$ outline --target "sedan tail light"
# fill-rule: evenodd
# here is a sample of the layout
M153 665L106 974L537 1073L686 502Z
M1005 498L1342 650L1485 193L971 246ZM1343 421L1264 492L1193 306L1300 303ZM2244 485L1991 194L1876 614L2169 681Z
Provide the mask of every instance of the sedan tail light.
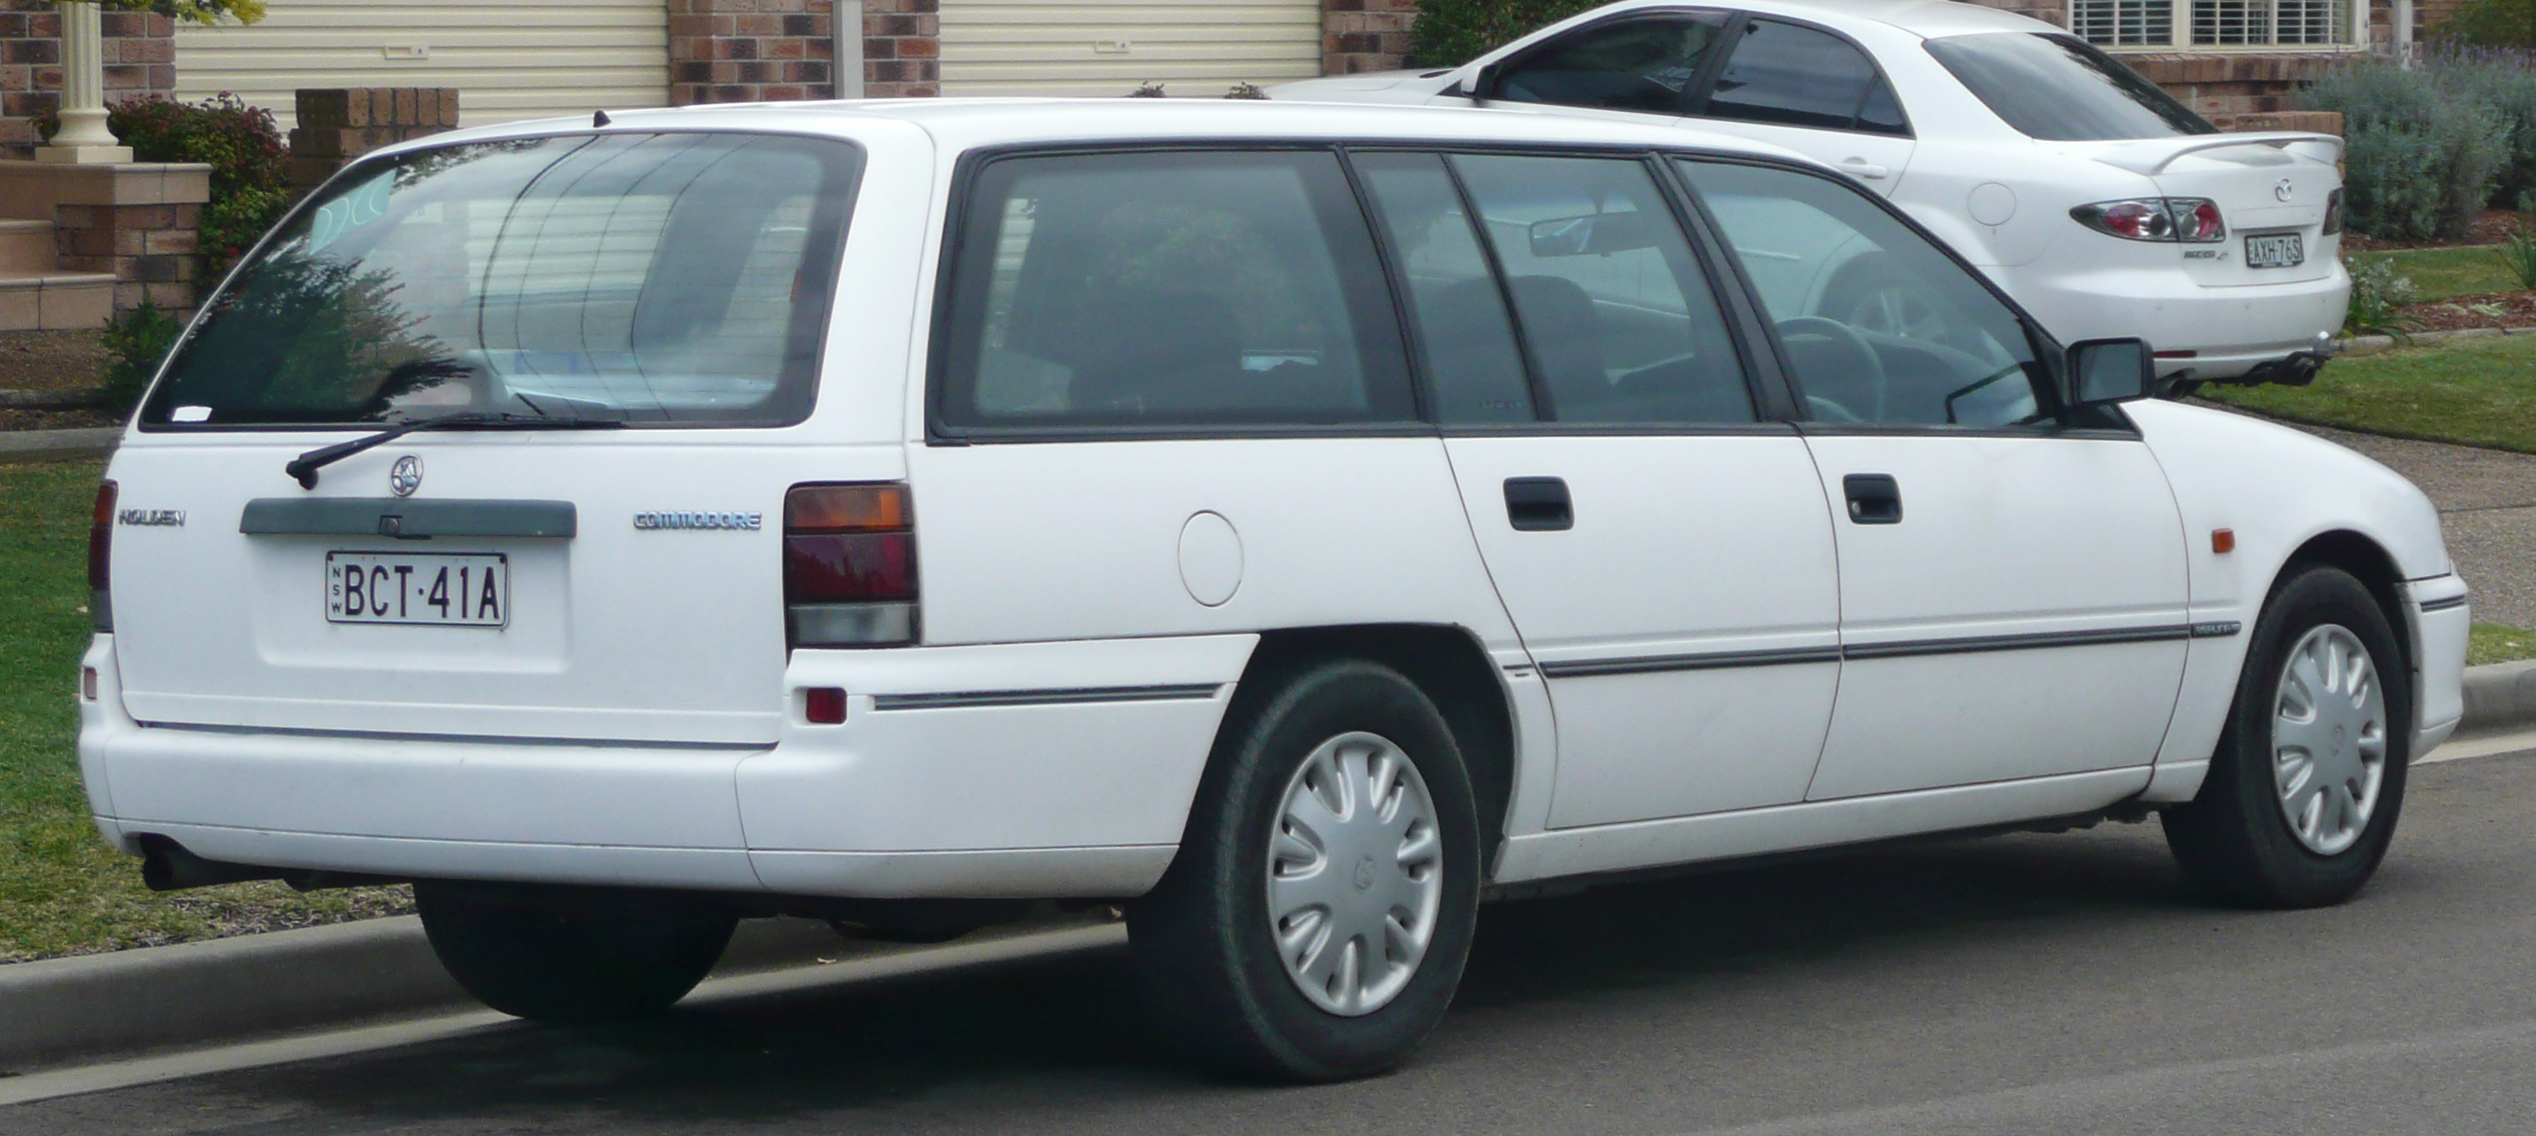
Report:
M2083 205L2070 210L2074 219L2090 228L2114 236L2138 241L2205 243L2221 241L2227 231L2217 203L2207 198L2174 197L2129 199Z
M2343 232L2344 222L2344 190L2339 187L2330 192L2322 225L2322 235L2335 235Z
M794 647L861 647L906 645L917 641L918 615L914 536L907 489L902 483L796 485L787 492L783 562L788 644Z
M90 610L94 629L100 633L113 631L110 588L111 539L118 489L117 482L106 480L100 484L94 502L88 550L88 578L91 591Z

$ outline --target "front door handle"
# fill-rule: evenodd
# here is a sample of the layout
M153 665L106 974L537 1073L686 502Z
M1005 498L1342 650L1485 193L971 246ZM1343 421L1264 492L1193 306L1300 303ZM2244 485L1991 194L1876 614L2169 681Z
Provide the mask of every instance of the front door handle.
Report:
M1864 180L1881 180L1889 176L1890 170L1886 166L1869 162L1859 157L1851 157L1837 163L1837 168Z
M1849 474L1844 477L1844 488L1850 519L1857 524L1899 524L1903 517L1903 506L1897 480L1893 476L1884 474Z
M1562 531L1572 529L1574 522L1571 496L1565 480L1555 477L1516 477L1505 480L1503 490L1510 526L1518 531Z

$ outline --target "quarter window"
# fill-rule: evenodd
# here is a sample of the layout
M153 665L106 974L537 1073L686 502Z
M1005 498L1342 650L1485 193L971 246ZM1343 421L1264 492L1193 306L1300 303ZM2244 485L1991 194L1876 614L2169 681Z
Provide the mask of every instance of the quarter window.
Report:
M1565 35L1515 63L1499 79L1493 97L1510 101L1681 115L1691 87L1723 32L1723 13L1692 13L1598 25Z
M1791 170L1712 162L1681 162L1761 296L1813 419L1824 422L1937 426L1993 427L2043 422L2049 372L2037 362L2020 318L1967 271L1868 197L1841 182Z
M1335 156L1328 153L1137 152L1005 159L988 165L975 180L958 259L940 412L946 423L989 426L1137 426L1352 423L1415 420L1402 353L1368 231Z
M1703 113L1708 116L1798 127L1896 134L1908 134L1892 95L1872 62L1857 48L1825 31L1769 20L1751 20L1730 55L1709 96Z
M1499 284L1440 156L1430 154L1371 154L1358 156L1355 163L1373 197L1407 285L1408 297L1439 419L1445 423L1523 422L1535 419L1526 374Z
M1751 423L1756 417L1742 366L1697 259L1646 165L1631 159L1461 155L1452 160L1482 216L1484 232L1504 273L1548 417L1565 423Z

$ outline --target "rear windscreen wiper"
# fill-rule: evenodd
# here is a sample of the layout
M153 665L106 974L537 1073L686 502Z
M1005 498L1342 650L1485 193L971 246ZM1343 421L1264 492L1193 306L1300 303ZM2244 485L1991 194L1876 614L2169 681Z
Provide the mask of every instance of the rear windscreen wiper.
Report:
M569 430L622 427L626 423L621 419L584 418L559 418L503 412L463 412L403 422L369 435L308 451L285 465L285 472L306 489L316 488L319 470L324 466L419 430L468 427L501 427Z

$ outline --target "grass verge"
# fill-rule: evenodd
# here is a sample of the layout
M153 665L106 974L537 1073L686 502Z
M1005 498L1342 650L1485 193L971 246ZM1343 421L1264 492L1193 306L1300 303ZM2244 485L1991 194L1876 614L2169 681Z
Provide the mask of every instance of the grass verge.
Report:
M0 963L341 921L410 910L410 899L402 887L298 894L277 883L243 884L161 896L144 889L137 861L105 845L90 819L76 764L75 673L90 634L84 563L88 513L100 470L94 462L0 466L0 610L9 614L0 624Z
M2416 302L2435 302L2462 295L2520 290L2523 286L2496 255L2496 246L2464 246L2356 254L2390 259L2397 273L2413 280Z
M2327 366L2310 386L2214 386L2202 388L2201 396L2281 418L2393 436L2536 453L2536 335L2516 335L2406 348L2371 356L2338 360Z
M2536 658L2536 632L2494 624L2474 624L2470 631L2467 663L2476 666Z

